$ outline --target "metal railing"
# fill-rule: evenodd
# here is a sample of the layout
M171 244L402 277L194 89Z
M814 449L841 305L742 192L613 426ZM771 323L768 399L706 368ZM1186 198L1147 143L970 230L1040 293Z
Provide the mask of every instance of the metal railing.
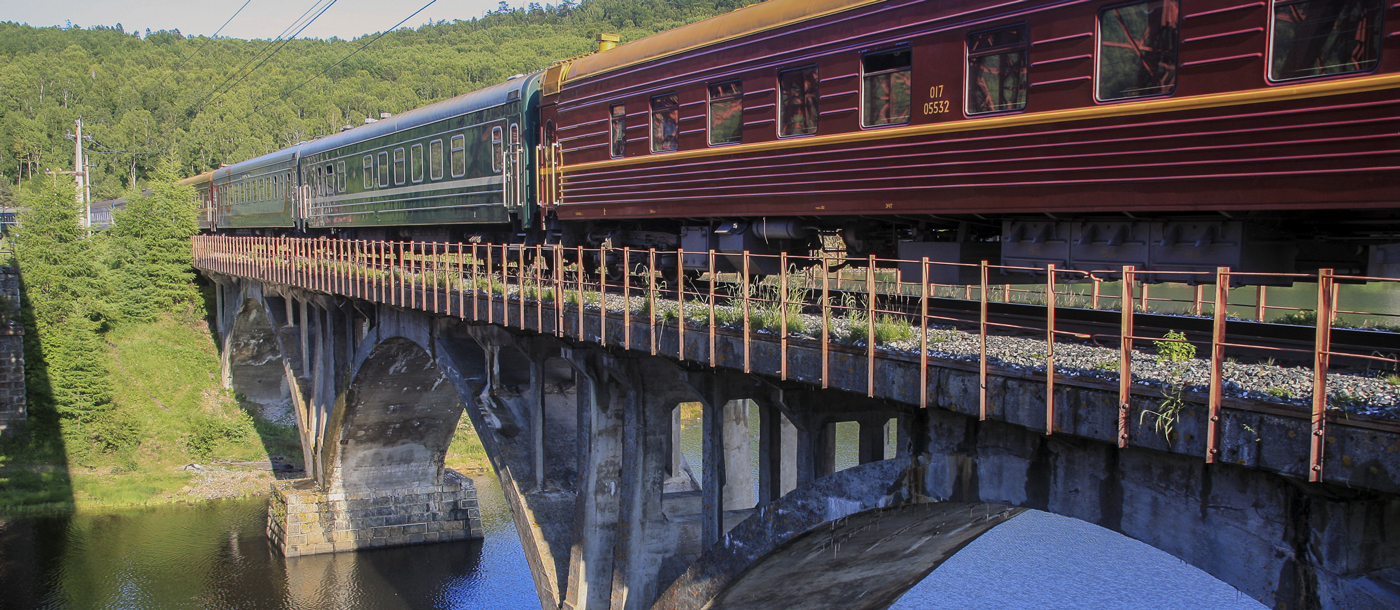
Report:
M1397 358L1381 354L1333 351L1332 338L1341 282L1397 282L1388 278L1336 275L1324 268L1317 275L1267 273L1267 278L1316 283L1315 332L1310 350L1234 342L1226 333L1229 287L1234 279L1263 276L1217 268L1213 273L1122 269L1090 271L1015 266L863 258L860 273L831 270L832 258L709 251L696 253L633 249L238 236L197 236L193 238L194 265L205 270L431 312L545 332L545 315L552 316L553 333L563 336L566 316L577 316L575 339L585 340L585 313L596 309L600 326L596 340L607 346L609 317L621 315L623 348L659 355L658 328L677 328L676 359L697 359L686 351L686 333L708 332L708 365L716 365L716 330L725 326L740 333L744 372L752 372L752 345L758 333L779 343L780 367L771 373L787 380L790 340L816 342L821 354L820 387L829 387L831 346L865 347L867 395L875 396L877 350L899 342L919 351L919 406L928 407L929 337L936 325L976 325L980 419L987 419L988 336L994 332L1033 333L1045 338L1046 434L1055 433L1056 344L1064 339L1115 339L1118 347L1118 446L1128 447L1135 341L1186 342L1190 340L1139 336L1134 317L1150 303L1148 285L1137 280L1149 272L1154 280L1176 276L1195 281L1210 275L1214 297L1207 301L1200 285L1192 306L1196 314L1211 305L1206 462L1218 460L1226 350L1268 350L1312 357L1310 481L1321 481L1328 414L1327 376L1333 356L1397 364ZM1095 309L1116 299L1119 321L1117 334L1071 332L1056 321L1064 299L1084 300ZM1044 299L1043 325L1031 326L999 320L988 313L994 294L1009 302L1014 289ZM977 318L962 317L930 306L941 289L977 303ZM928 282L932 268L957 266L976 273L978 283L956 286ZM1043 278L1038 290L992 284L992 273ZM631 333L638 317L645 317L649 344L638 345ZM889 268L902 264L920 269L918 281L909 282ZM1119 295L1101 295L1101 285L1116 277ZM703 260L702 272L687 274L681 261ZM1261 320L1266 309L1262 288L1255 307ZM719 273L721 259L737 273ZM1066 289L1088 284L1090 294ZM760 278L758 269L777 270Z

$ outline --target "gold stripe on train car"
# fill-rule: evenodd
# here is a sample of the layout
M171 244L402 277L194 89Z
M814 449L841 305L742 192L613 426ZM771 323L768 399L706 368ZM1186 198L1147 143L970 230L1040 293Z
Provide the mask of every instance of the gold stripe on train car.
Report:
M1369 92L1400 87L1400 74L1387 74L1263 89L1054 111L965 119L940 123L788 139L667 153L663 156L647 155L587 163L562 167L565 173L655 162L661 163L707 156L726 156L779 149L809 147L911 137L916 136L1026 126L1057 122L1066 122L1193 110Z

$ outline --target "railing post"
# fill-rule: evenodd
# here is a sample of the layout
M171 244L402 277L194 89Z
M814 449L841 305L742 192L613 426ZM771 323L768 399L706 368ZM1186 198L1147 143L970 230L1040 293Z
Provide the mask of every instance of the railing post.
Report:
M479 297L478 256L477 243L472 243L469 263L471 267L470 277L472 294L472 303L473 321L479 320Z
M1202 314L1203 308L1204 285L1199 283L1194 287L1193 310L1193 315L1199 316Z
M1256 287L1256 306L1255 319L1259 322L1264 322L1266 317L1267 305L1267 286L1261 284Z
M1056 266L1050 262L1047 266L1046 293L1047 340L1046 349L1046 435L1054 433L1055 409L1054 395L1055 387L1055 339L1057 299L1056 294Z
M599 246L600 263L599 266L599 294L600 298L599 307L599 318L600 324L599 339L599 343L602 347L607 345L607 310L606 277L608 270L608 261L607 252L609 248L606 244Z
M494 323L494 258L491 244L485 244L486 258L486 280L487 284L485 298L487 313L487 319L488 323Z
M647 271L648 293L648 323L651 355L657 355L657 350L656 309L656 288L655 284L656 268L656 251L654 247L648 249L648 264Z
M830 313L829 286L829 269L825 252L823 252L821 267L822 282L821 303L821 387L824 389L828 388L829 382L829 323Z
M1101 279L1096 276L1092 276L1092 309L1096 310L1099 309L1099 302L1101 287Z
M868 265L866 274L867 310L867 397L873 397L875 384L876 344L876 317L877 313L876 298L876 282L875 278L876 264L875 254L870 254L867 261Z
M1134 304L1132 296L1135 271L1134 266L1123 266L1122 271L1122 284L1120 294L1120 338L1119 395L1118 441L1120 449L1127 447L1129 440L1129 419L1131 403L1132 366L1131 361L1133 350Z
M717 281L715 260L716 252L712 249L708 249L708 272L709 276L708 297L708 350L709 364L712 368L717 365L716 349L715 310L716 292L715 292Z
M584 253L583 246L579 244L576 248L576 264L577 268L576 277L577 319L577 339L581 341L585 340L584 290L585 276Z
M623 251L623 256L622 267L624 271L623 276L623 301L624 305L623 309L624 327L624 348L630 350L631 348L631 306L630 297L631 269L630 246L624 246Z
M542 244L537 243L535 247L535 254L533 267L534 285L536 291L537 315L537 332L543 334L543 300L541 266L541 261L543 261L543 255Z
M746 248L742 253L741 261L743 266L742 273L742 303L743 325L743 369L745 373L751 373L750 358L750 271L749 267L750 253Z
M985 421L988 415L987 394L988 363L987 358L988 310L989 269L987 260L982 260L979 267L980 283L979 334L979 419Z
M685 253L683 248L678 248L677 253L677 304L678 310L677 314L678 326L678 360L685 360L685 312L684 307L685 303L684 299L685 293L685 268L684 259Z
M555 287L554 298L555 318L555 333L559 338L564 336L563 322L565 305L563 287L563 248L562 244L557 243L553 245L554 253L553 275Z
M1226 326L1225 307L1217 306L1214 311L1212 334L1210 372L1208 395L1208 410L1206 463L1214 463L1219 455L1219 429L1223 384L1223 368ZM1216 287L1215 300L1218 304L1227 302L1230 279L1228 267L1218 267L1216 271Z
M1328 395L1327 376L1330 363L1330 354L1331 324L1336 306L1334 288L1335 282L1332 269L1323 268L1318 271L1318 284L1314 354L1312 417L1312 427L1309 480L1313 482L1322 482L1324 473Z
M784 250L780 255L779 299L780 311L780 380L787 380L788 357L787 290L787 254Z
M929 267L929 258L926 256L921 258L920 331L920 373L919 382L920 408L927 408L928 358L928 335Z

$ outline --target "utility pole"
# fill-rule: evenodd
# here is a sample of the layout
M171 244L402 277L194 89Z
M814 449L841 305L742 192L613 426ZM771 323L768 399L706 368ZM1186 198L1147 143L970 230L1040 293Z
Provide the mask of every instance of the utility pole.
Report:
M83 122L80 116L75 122L76 129L75 133L67 134L75 141L75 156L73 173L75 177L75 199L82 209L83 227L90 234L91 221L90 216L90 183L88 179L88 169L83 148L84 135L82 133ZM92 139L88 135L86 139Z
M86 174L83 154L82 139L82 118L75 119L76 133L74 138L75 144L75 154L74 169L75 173L76 199L83 211L84 229L90 229L89 209L85 197Z

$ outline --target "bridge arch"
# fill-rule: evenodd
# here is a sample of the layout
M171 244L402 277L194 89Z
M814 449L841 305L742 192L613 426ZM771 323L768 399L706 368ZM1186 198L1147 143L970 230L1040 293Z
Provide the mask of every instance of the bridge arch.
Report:
M448 377L428 350L411 339L395 336L378 341L358 366L345 394L343 407L336 410L329 428L334 434L327 444L329 490L350 492L435 486L442 483L443 461L464 404Z
M245 407L255 411L266 420L287 424L292 424L293 411L292 387L288 380L283 354L275 328L275 322L259 295L249 295L243 299L228 333L224 351L226 384L242 402Z

